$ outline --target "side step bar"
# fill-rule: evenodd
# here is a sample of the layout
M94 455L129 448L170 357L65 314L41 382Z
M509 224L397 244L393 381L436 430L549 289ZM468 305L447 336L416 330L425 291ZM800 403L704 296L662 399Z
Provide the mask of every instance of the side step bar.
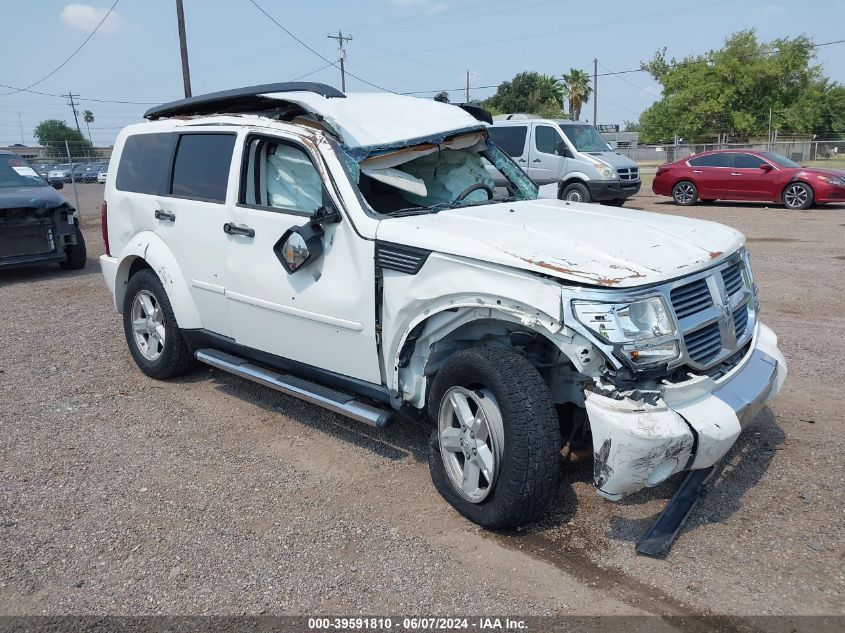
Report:
M328 388L295 376L281 373L255 365L244 359L215 349L200 349L195 352L196 359L213 367L266 386L291 396L295 397L376 428L384 428L390 425L393 419L392 413L357 401L354 396Z

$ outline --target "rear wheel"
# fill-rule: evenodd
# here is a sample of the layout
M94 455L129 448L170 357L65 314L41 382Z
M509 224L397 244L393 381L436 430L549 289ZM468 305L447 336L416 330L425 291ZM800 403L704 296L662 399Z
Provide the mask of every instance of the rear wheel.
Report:
M150 377L164 379L177 376L188 372L196 365L190 350L184 340L176 320L168 297L157 275L150 269L143 269L133 275L127 285L123 305L123 319L125 336L132 356L141 371Z
M591 197L588 189L582 183L572 183L564 187L560 195L560 199L572 202L580 202L587 203L591 202Z
M696 187L692 182L686 181L681 181L674 186L672 192L672 196L675 203L682 206L691 206L698 200L698 192Z
M87 250L83 235L78 222L75 222L75 235L76 243L65 247L65 251L66 259L59 264L62 269L69 270L75 270L82 269L85 265L87 261Z
M429 464L434 485L447 501L468 519L488 529L505 529L527 524L541 517L556 489L560 467L560 434L558 420L545 382L528 360L509 349L488 348L463 350L450 358L434 379L429 396L429 413L437 423L430 442Z
M782 198L784 205L790 209L801 210L809 208L813 203L813 191L807 184L799 182L792 182L783 190Z

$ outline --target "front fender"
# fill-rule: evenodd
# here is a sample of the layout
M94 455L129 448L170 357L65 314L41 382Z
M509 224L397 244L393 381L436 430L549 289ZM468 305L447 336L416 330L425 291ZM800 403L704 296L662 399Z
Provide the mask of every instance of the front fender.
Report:
M119 310L123 304L125 290L132 264L139 258L145 261L159 277L165 289L179 327L185 329L198 329L204 327L182 270L173 254L163 240L151 231L144 231L137 234L130 239L117 258L119 262L114 287L115 303Z

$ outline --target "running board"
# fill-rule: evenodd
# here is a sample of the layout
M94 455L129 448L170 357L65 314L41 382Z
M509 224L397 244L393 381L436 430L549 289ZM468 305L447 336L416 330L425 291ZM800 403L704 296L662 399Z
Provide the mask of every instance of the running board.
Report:
M277 372L251 363L247 360L215 349L201 349L194 352L197 360L216 368L263 385L371 426L378 428L384 428L391 424L393 417L392 413L357 401L354 396L290 375Z
M714 466L706 468L690 471L676 492L637 544L636 551L641 554L654 557L662 557L668 553L690 513L699 500L706 494L707 489L706 485L714 471Z

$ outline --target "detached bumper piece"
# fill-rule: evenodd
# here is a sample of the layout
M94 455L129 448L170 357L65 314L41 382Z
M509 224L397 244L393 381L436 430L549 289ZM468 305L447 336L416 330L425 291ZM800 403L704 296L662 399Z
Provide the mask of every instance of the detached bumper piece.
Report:
M641 554L656 557L661 557L667 554L691 512L697 503L706 493L706 486L714 471L714 466L708 468L691 471L669 502L636 545L636 551Z
M35 263L59 262L65 259L65 247L74 241L75 229L72 210L64 206L54 208L18 208L0 209L0 268L29 265Z
M592 432L594 452L594 482L601 496L616 501L644 488L657 485L679 471L691 471L681 487L638 545L638 552L660 556L667 552L704 489L713 469L729 451L742 431L765 405L779 393L787 372L786 361L777 346L777 338L769 328L760 323L748 355L735 369L717 381L707 376L696 376L682 383L664 384L659 397L649 402L624 397L610 397L589 391L585 392L586 407Z

